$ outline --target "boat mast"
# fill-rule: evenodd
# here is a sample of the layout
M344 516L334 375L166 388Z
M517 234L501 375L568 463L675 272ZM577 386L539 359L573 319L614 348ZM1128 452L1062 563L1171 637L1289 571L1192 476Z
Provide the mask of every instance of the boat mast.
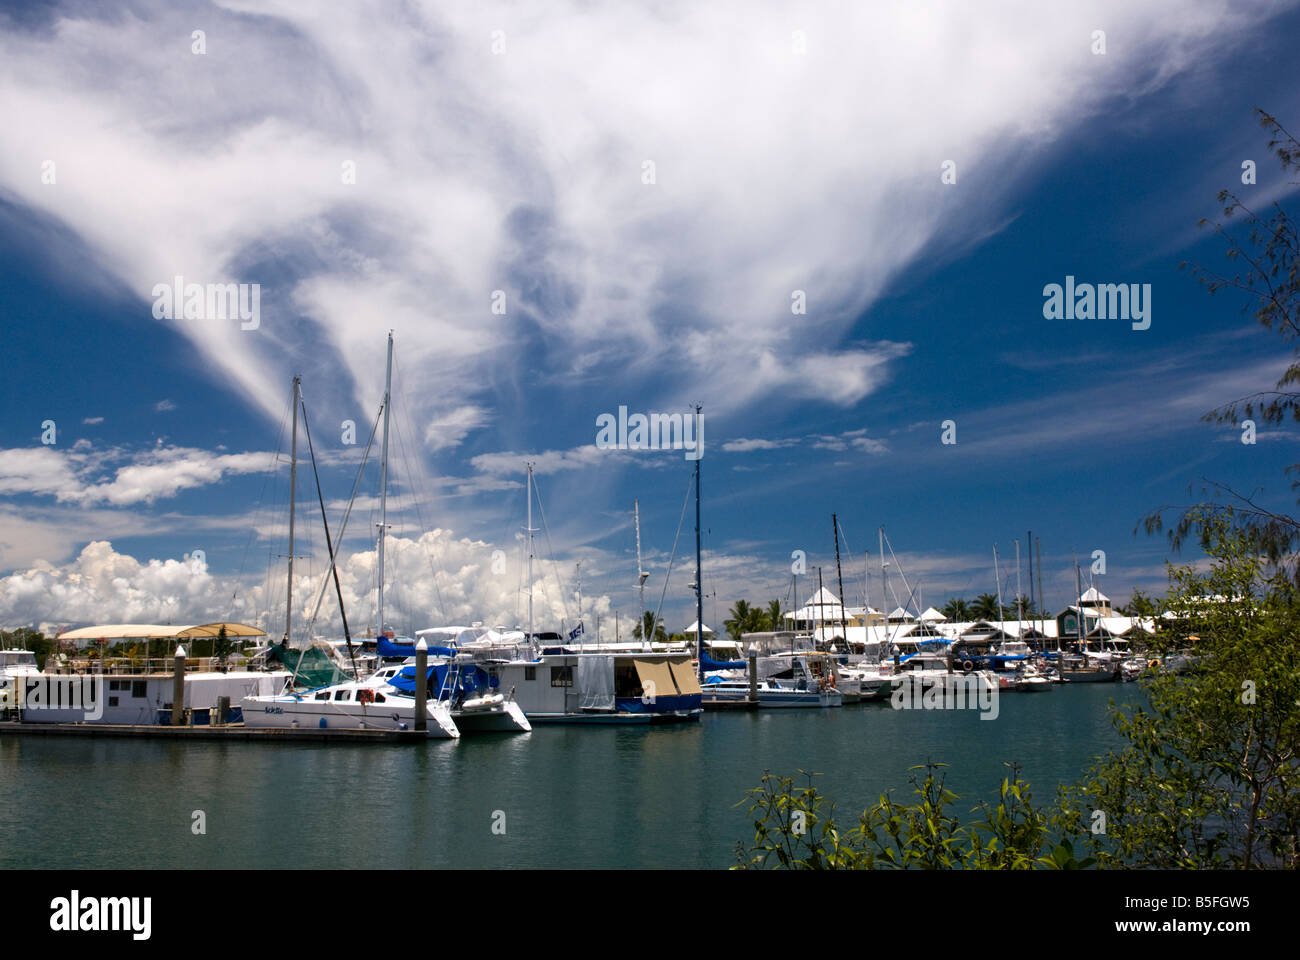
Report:
M998 565L998 557L996 543L993 547L993 553L995 565L995 576L998 607L998 618L999 626L1003 621L1003 609L1001 588L1000 573Z
M650 638L646 636L644 589L648 574L642 567L641 542L639 520L639 500L634 500L634 510L635 522L639 596L639 620L643 643L646 649L652 649L652 643L654 632L654 623L650 624Z
M289 510L287 597L286 604L286 622L284 640L286 648L289 643L291 634L292 612L295 513L294 508L295 501L297 456L296 452L298 417L298 410L301 400L301 378L296 376L292 380L293 390L293 408Z
M1022 640L1023 627L1022 623L1023 619L1023 599L1021 591L1021 563L1018 537L1015 541L1016 551L1017 593L1017 611L1018 615L1017 628L1018 632L1017 641Z
M529 461L526 465L527 473L527 557L528 599L528 622L529 626L528 639L530 644L535 644L534 633L533 578L533 557L534 553L532 519L532 492L533 464Z
M832 516L835 540L835 551L840 603L840 619L841 635L846 647L846 652L851 652L851 645L847 638L847 628L845 620L845 599L840 558L837 516L834 512Z
M1035 603L1034 571L1033 562L1033 545L1032 532L1027 530L1027 537L1026 542L1028 553L1028 565L1030 592L1029 596L1030 600L1031 613L1034 613ZM1036 622L1034 628L1036 633L1041 633ZM1037 645L1041 645L1041 635L1037 641Z
M391 383L393 348L393 337L391 329L388 333L386 378L383 405L383 420L381 454L381 517L379 525L378 554L378 635L384 636L384 586L385 564L386 509Z
M1041 566L1041 543L1039 538L1035 538L1035 553L1037 568L1037 579L1039 595L1039 607L1040 613L1044 619L1042 621L1042 626L1045 630L1045 589L1043 581ZM1060 635L1058 631L1058 657L1062 648Z
M817 566L818 574L819 589L817 594L818 600L818 611L819 635L816 641L825 644L825 612L824 589L821 566ZM814 643L814 649L816 649L816 643Z
M701 458L695 459L694 476L696 524L695 523L696 545L696 564L695 587L697 606L697 654L700 681L704 680L704 659L703 636L702 551L701 510L700 469ZM698 432L700 428L699 419L702 405L695 404L695 415L697 419L696 428Z
M1083 612L1082 595L1078 562L1076 556L1075 560L1076 588L1076 594L1079 598L1076 602L1077 617L1076 622L1076 630L1080 653L1084 658L1084 666L1087 667L1087 650L1084 639L1083 628Z

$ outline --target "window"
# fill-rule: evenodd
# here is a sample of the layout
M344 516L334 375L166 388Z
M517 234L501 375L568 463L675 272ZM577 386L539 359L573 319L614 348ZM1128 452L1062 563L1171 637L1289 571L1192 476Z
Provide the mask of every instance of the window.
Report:
M119 697L115 696L110 696L108 699L108 707L114 707L118 706Z
M536 681L536 668L532 666L529 666L525 668L525 673L524 677L525 681Z
M131 682L131 696L134 698L147 698L147 685L146 681L140 680Z
M335 692L334 701L342 701L351 699L351 690L340 690Z
M569 687L573 686L573 666L550 667L550 685L553 687Z
M324 692L319 692L315 694L315 700L330 700L330 693L327 691Z
M115 680L109 680L109 691L115 691L120 690L122 685L123 681Z
M374 696L374 702L378 703L382 703L386 702L385 696L381 693L376 693Z

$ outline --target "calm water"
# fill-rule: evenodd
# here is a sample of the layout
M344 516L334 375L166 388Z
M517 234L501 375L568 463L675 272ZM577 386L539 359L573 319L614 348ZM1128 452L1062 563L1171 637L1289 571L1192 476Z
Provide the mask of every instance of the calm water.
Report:
M950 764L948 780L963 812L996 789L1008 761L1019 761L1039 803L1051 799L1057 782L1076 779L1093 757L1119 742L1105 712L1109 698L1141 696L1133 684L1093 684L1000 698L1000 718L982 722L976 712L896 711L876 703L839 709L706 714L700 724L649 728L542 726L526 736L469 738L405 747L28 738L0 737L0 867L102 868L575 867L729 867L735 843L751 835L744 807L734 806L766 771L792 775L801 769L823 772L819 782L848 822L887 789L908 795L908 767L932 759ZM206 812L207 835L191 833L194 810Z

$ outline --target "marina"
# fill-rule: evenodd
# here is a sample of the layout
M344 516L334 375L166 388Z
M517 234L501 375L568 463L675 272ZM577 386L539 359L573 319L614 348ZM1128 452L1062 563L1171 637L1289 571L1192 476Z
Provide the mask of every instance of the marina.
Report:
M1057 783L1075 780L1093 756L1120 742L1105 713L1110 696L1142 697L1140 685L1063 687L1046 696L1004 697L999 723L981 723L973 712L893 711L887 702L853 709L708 711L698 723L657 726L539 726L529 735L417 741L414 748L384 749L336 733L327 743L287 738L283 732L246 741L67 736L0 736L0 788L10 800L1 811L0 867L183 868L195 856L214 869L337 868L385 848L385 867L684 868L722 869L734 862L734 846L753 832L740 801L766 771L822 770L818 782L847 812L864 808L889 789L904 798L910 766L928 759L948 763L949 784L972 802L993 796L1009 761L1018 761L1038 797L1050 797ZM80 786L93 771L93 843L80 831L47 829L49 823L75 823L91 801ZM192 837L188 825L194 808L207 812L208 837ZM505 834L492 833L494 810L505 815ZM404 843L391 844L392 823L403 823ZM346 830L337 828L344 796ZM304 832L303 821L322 825Z

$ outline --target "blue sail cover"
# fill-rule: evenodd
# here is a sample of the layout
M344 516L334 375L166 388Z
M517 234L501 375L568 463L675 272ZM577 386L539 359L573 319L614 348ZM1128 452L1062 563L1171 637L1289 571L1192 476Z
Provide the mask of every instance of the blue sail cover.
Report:
M377 638L376 650L379 656L385 658L404 658L416 656L415 641L410 641L406 638L402 638L402 643L384 636ZM428 655L454 656L456 652L453 648L430 646L428 650Z
M711 658L707 650L702 650L698 659L702 670L707 671L734 669L743 669L747 667L747 662L744 660L732 661L716 661Z
M485 669L469 664L456 664L439 663L430 666L427 672L430 694L437 699L450 700L457 692L467 697L485 693L499 686L499 679L490 676ZM415 666L406 666L395 676L388 681L391 686L406 693L415 693Z

